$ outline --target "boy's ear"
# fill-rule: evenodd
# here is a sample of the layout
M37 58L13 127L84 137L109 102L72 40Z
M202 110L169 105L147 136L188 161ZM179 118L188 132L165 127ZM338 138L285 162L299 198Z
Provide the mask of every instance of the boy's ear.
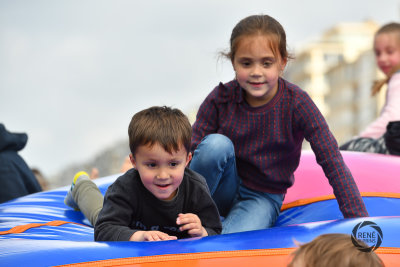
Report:
M189 151L186 162L185 167L189 164L192 158L192 153L190 152Z
M129 158L132 164L133 168L137 169L136 168L136 162L133 155L132 154L131 152L129 155Z

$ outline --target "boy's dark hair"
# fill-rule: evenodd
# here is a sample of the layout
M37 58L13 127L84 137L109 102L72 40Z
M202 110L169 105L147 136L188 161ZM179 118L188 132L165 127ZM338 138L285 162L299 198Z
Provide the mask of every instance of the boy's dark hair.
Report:
M182 144L188 153L190 150L192 129L188 118L178 109L174 109L164 106L160 107L154 106L136 113L132 118L128 128L129 144L132 155L135 155L136 150L139 146L144 145L152 146L156 143L160 144L168 153L172 153L174 151L178 151Z

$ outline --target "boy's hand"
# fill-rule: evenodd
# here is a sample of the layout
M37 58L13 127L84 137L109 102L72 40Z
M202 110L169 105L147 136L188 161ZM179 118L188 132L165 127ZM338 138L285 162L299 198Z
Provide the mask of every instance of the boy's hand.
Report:
M202 227L201 221L197 215L190 213L184 214L180 213L178 216L177 221L176 220L177 225L181 225L180 230L181 231L183 231L188 230L188 234L192 237L199 237L208 236L208 234L204 227Z
M130 237L129 241L158 241L171 240L175 240L178 238L175 236L169 236L168 234L158 231L137 231Z

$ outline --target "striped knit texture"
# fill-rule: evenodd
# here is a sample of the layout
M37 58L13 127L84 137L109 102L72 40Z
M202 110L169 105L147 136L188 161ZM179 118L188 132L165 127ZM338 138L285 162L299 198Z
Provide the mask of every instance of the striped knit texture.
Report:
M279 77L278 92L270 102L263 106L254 108L248 105L244 100L243 91L235 79L225 84L220 83L207 97L200 107L193 127L192 152L204 137L213 133L219 133L229 137L235 147L238 174L242 178L244 185L254 190L272 193L284 193L294 182L293 174L299 164L303 139L309 141L316 156L317 161L321 166L332 187L344 217L360 217L369 216L350 171L344 162L335 139L322 115L307 93L295 85Z

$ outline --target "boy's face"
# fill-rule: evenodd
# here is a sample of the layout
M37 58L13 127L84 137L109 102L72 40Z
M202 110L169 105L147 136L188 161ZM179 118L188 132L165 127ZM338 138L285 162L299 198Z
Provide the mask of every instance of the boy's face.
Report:
M245 98L250 106L260 106L266 104L273 98L277 91L278 85L278 79L286 64L280 57L276 57L270 47L270 41L267 36L259 35L253 35L244 37L239 41L232 64L236 74L236 78L238 82L245 91Z
M159 199L166 201L173 199L176 195L177 189L181 183L184 175L185 168L191 159L191 153L188 154L185 148L181 145L177 152L173 151L170 155L165 149L157 143L151 147L146 145L139 146L136 151L135 156L130 155L130 157L133 167L138 170L143 185L155 196Z

